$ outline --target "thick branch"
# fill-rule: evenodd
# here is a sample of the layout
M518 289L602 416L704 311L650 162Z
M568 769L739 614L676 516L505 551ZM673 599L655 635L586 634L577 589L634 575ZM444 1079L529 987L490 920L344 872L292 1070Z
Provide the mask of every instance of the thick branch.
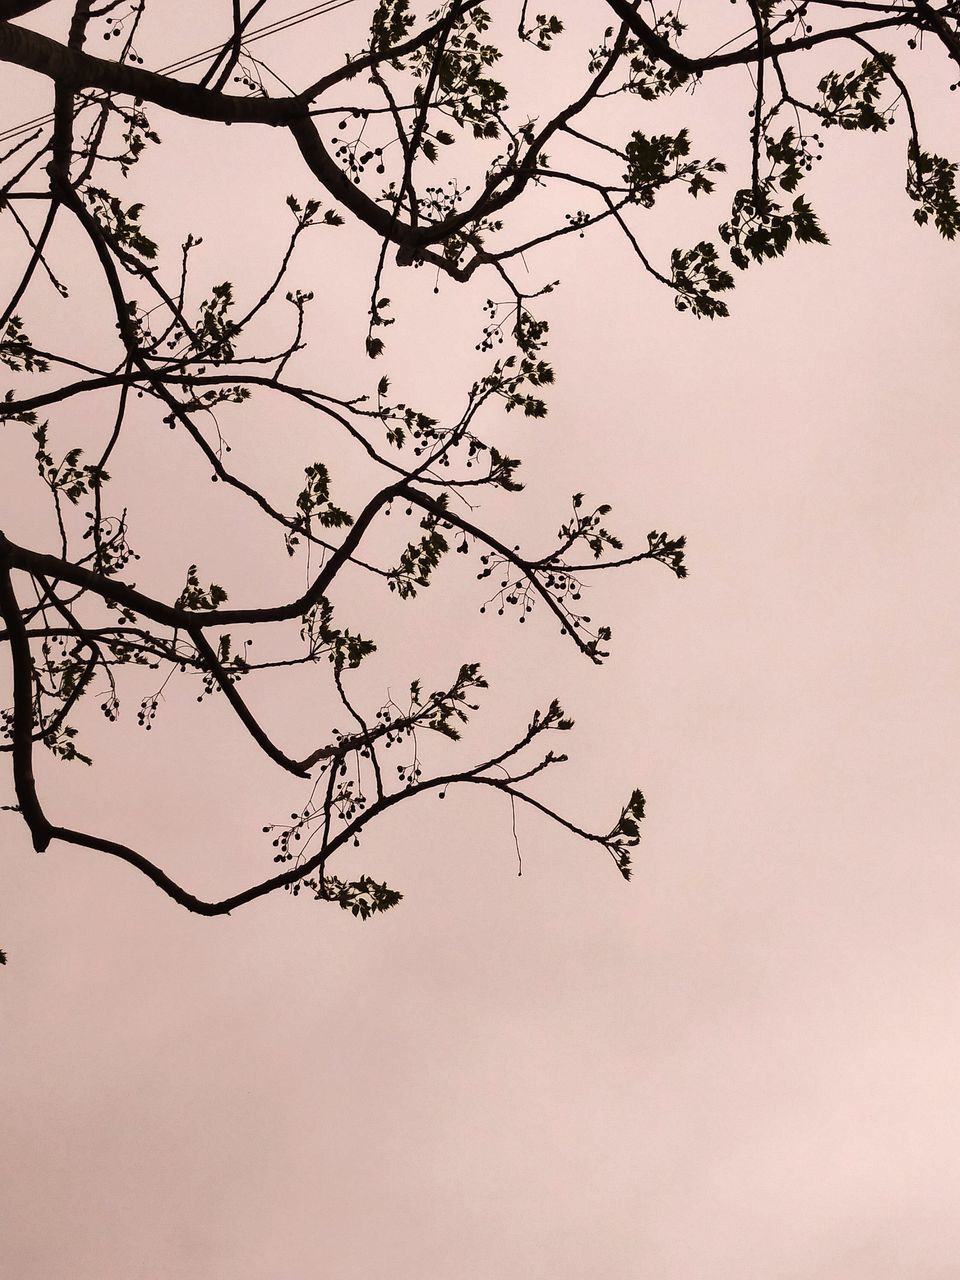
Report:
M72 584L122 606L163 626L192 632L199 628L278 622L301 617L325 595L338 572L351 557L377 513L401 491L403 485L394 485L377 493L365 507L344 539L305 593L290 603L265 608L202 610L194 611L163 603L112 577L106 577L64 559L18 546L0 533L0 556L15 568Z
M811 48L822 43L837 41L855 34L883 28L917 24L916 15L907 9L891 16L787 39L775 44L771 42L763 52L755 43L743 48L696 58L688 56L672 46L643 20L629 0L605 0L609 7L624 22L646 51L658 60L675 69L691 76L708 70L756 63L764 56L774 57ZM939 17L938 11L930 9L926 16L932 21Z
M14 700L13 721L13 769L15 790L21 812L30 830L34 849L42 853L48 846L52 837L52 831L39 802L33 768L32 662L29 645L18 602L13 589L10 572L11 562L6 556L0 556L0 611L5 623L11 652Z
M23 16L49 4L52 0L0 0L0 20L5 21Z
M65 827L49 827L49 837L109 854L137 868L176 902L192 912L207 916L229 915L233 910L279 889L291 887L322 866L331 855L353 840L372 820L402 801L430 791L443 790L448 786L463 783L476 783L495 787L530 804L574 833L595 841L600 838L580 830L545 806L497 779L482 777L485 773L521 751L546 725L535 720L521 739L504 751L466 771L427 779L403 790L384 795L347 825L319 852L299 865L219 901L203 901L187 891L142 854L121 843Z
M16 64L45 76L62 88L70 90L97 88L109 93L119 93L143 99L187 117L230 123L252 123L283 125L304 114L305 106L298 97L284 97L271 99L225 95L134 66L115 62L69 48L50 38L18 26L4 23L0 25L0 61Z

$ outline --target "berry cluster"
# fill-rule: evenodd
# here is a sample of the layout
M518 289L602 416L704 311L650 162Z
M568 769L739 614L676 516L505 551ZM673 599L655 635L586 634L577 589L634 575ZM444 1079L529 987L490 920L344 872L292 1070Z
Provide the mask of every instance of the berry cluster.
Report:
M105 576L110 576L121 572L131 560L140 560L139 554L133 551L126 539L127 530L125 522L126 510L121 517L106 516L100 518L99 523L94 512L88 511L83 514L90 522L82 536L83 540L93 540L99 543L97 556L99 571Z
M480 613L484 614L489 605L496 604L498 616L503 616L507 606L520 608L519 623L525 622L527 615L533 611L536 598L529 578L523 575L512 580L508 577L500 581L499 590L480 607ZM502 558L486 555L480 558L485 567L477 576L481 579L489 576L498 568L502 568L506 562Z
M291 824L281 827L276 824L265 825L262 829L265 835L279 829L280 834L273 838L271 845L279 851L272 860L276 863L292 861L297 851L291 849L291 842L300 843L305 831L309 831L310 823L317 817L317 811L308 806L300 813L290 813Z
M365 169L372 161L377 160L375 172L381 175L385 173L385 166L382 159L383 147L363 147L363 136L369 113L360 109L353 109L349 117L341 120L337 127L338 134L342 134L348 127L350 119L361 119L363 123L356 138L350 142L336 135L331 141L336 147L335 156L344 163L346 170L357 185Z
M585 233L583 229L590 221L590 216L585 210L579 210L574 214L569 213L564 215L565 221L570 225L571 229L580 228L579 233L579 238L583 239Z
M152 724L157 714L159 704L162 694L158 694L145 698L141 702L137 717L138 725L148 731L152 728Z
M379 732L378 736L382 735L385 748L410 744L413 750L412 762L395 766L399 781L410 788L422 777L416 733L409 714L404 715L394 703L388 702L377 711L376 718L379 723Z
M136 21L143 9L143 5L139 4L131 7L130 11L122 17L105 17L106 29L103 34L103 40L108 41L122 36L127 23L132 17ZM126 59L130 64L143 65L144 61L131 46L126 52Z
M430 186L426 187L420 201L421 210L436 217L439 222L455 212L464 196L470 192L471 188L468 184L461 190L456 179L451 179L443 186Z

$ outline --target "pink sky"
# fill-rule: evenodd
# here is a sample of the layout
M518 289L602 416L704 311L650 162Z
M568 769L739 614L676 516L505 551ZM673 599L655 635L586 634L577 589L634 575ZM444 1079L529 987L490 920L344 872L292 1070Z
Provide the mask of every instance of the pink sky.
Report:
M592 669L540 618L523 628L476 613L482 586L451 567L421 604L344 596L345 621L385 642L360 684L371 698L418 675L439 681L462 660L480 659L492 682L468 746L479 751L556 693L578 721L569 763L537 792L600 827L638 784L650 809L630 886L603 855L521 813L522 879L503 797L448 796L399 807L366 842L357 865L404 891L400 907L364 926L331 907L279 895L212 922L187 915L126 867L63 845L36 857L10 814L3 817L0 1002L0 1274L19 1280L371 1280L724 1280L948 1280L960 1258L958 736L958 250L911 223L900 134L839 142L809 190L833 246L802 248L739 279L730 320L711 325L680 316L611 232L549 251L530 270L564 283L546 307L559 379L546 422L495 427L525 461L527 496L489 508L534 544L549 539L573 489L609 503L628 544L654 527L689 536L690 579L682 583L654 564L595 583L596 614L614 626L613 657ZM264 767L222 709L173 697L150 737L136 733L134 696L119 727L85 721L96 770L43 769L54 815L134 841L200 893L224 894L271 870L263 823L285 816L302 793ZM207 234L209 279L242 254L252 266L287 191L309 194L293 156L278 153L274 135L184 125L155 112L164 145L145 174L150 222L172 245L186 228ZM143 531L138 582L174 596L191 558L241 601L296 583L276 534L210 501L206 475L176 476L163 429L144 413L143 440L115 469ZM450 410L479 367L472 347L489 281L467 291L395 271L396 330L382 368L411 400ZM310 241L293 281L321 292L305 377L339 392L367 389L372 374L358 353L373 241L348 228ZM234 430L237 457L290 487L312 455L328 457L345 500L365 491L344 449L264 412ZM713 100L680 102L706 152L743 161L743 84L734 74ZM710 208L678 199L651 217L649 243L657 251L707 233L723 215L719 195ZM957 133L937 66L924 82L932 145L955 156ZM296 739L326 707L277 683L265 704ZM314 24L343 48L361 43L350 11ZM156 35L171 56L212 42L198 26ZM37 516L17 508L5 532L39 538ZM4 455L23 468L31 451L6 427ZM31 113L25 97L4 108L9 121ZM175 519L162 489L179 484ZM285 45L285 69L308 55Z

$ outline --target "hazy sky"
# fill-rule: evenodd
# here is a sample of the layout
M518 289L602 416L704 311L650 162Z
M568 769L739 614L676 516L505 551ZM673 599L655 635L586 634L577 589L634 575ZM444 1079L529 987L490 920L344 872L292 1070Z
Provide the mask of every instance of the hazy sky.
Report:
M463 660L482 660L492 686L466 750L480 752L556 693L578 721L567 764L538 793L602 828L637 784L650 809L630 886L602 854L520 813L521 879L504 797L456 795L399 807L365 843L358 865L404 891L399 908L364 925L331 907L279 895L212 922L187 915L126 866L62 845L36 857L12 817L4 813L0 942L11 958L0 974L0 1274L15 1280L371 1280L822 1280L948 1280L960 1256L958 737L958 250L912 224L900 134L839 142L809 192L833 243L746 273L721 324L681 317L613 233L562 245L529 267L564 284L545 307L559 379L545 423L509 421L495 429L526 462L528 494L491 508L530 542L547 544L575 488L609 503L628 544L655 528L689 536L689 580L652 564L594 584L595 615L614 626L613 657L599 671L577 657L542 618L523 627L477 613L482 589L459 564L408 607L359 589L343 620L384 641L361 685L373 697L418 675L439 682ZM301 791L265 768L223 710L196 704L173 696L150 736L136 733L134 696L119 726L84 722L97 770L42 769L53 816L135 842L199 893L222 896L272 869L262 828L301 801ZM155 112L164 144L144 175L150 223L172 245L186 228L207 235L209 279L238 260L268 275L263 247L288 191L310 194L299 167L274 135L183 124ZM168 434L144 411L142 443L118 459L115 480L131 498L145 554L136 580L174 597L191 559L242 602L292 582L280 539L179 464ZM489 282L464 293L407 271L390 284L400 322L381 370L426 408L455 409L478 366L473 347ZM340 392L368 390L372 374L358 352L374 242L348 229L310 240L293 280L322 294L302 377ZM346 501L365 491L344 449L264 407L235 432L236 457L292 493L305 460L326 455ZM706 152L743 161L744 83L736 74L714 100L688 103ZM708 234L723 212L677 199L651 220L649 245L660 249ZM327 705L278 682L267 708L307 742ZM347 11L311 24L275 65L298 70L308 35L359 48L361 22ZM154 25L156 47L173 55L209 44L209 31ZM48 528L9 490L5 532L26 539ZM930 118L931 145L956 154L956 119ZM30 449L6 427L7 459L27 467ZM937 66L921 89L942 105L947 78ZM66 235L54 258L80 284ZM54 331L77 321L51 310Z

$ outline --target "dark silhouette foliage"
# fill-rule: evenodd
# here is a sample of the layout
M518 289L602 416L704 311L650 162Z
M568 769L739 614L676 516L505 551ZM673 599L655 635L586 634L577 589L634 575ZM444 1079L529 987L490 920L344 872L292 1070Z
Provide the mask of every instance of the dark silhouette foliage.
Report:
M574 494L547 551L522 550L473 513L483 490L521 493L520 464L484 439L484 423L497 411L542 418L553 377L539 302L555 285L518 267L549 268L551 243L608 222L623 236L624 253L693 319L725 317L737 274L799 245L826 245L828 236L803 186L831 133L903 131L906 187L916 218L953 240L960 224L955 162L925 148L910 88L918 60L947 87L960 62L960 3L732 0L727 40L712 52L687 14L629 0L576 0L596 26L561 108L543 118L510 74L520 55L550 59L566 37L564 14L474 0L359 2L358 45L337 55L318 39L314 80L288 91L253 50L267 0L224 5L222 47L170 70L148 69L136 46L145 23L165 21L158 0L77 0L58 40L30 28L44 0L0 0L0 59L48 86L50 117L4 130L0 193L6 261L23 263L0 317L3 432L31 432L35 465L50 500L50 539L28 546L4 518L0 544L0 633L11 705L2 712L2 749L12 774L10 802L40 853L59 841L127 861L186 909L217 916L280 888L336 903L362 919L397 904L401 894L367 875L344 881L327 865L397 803L454 786L491 788L605 850L626 879L645 806L636 789L609 830L585 831L536 798L530 781L567 758L556 744L573 726L558 701L532 711L497 753L438 775L425 772L419 745L433 733L456 741L487 687L478 665L456 662L439 689L415 680L401 699L361 707L351 695L351 676L378 640L354 633L333 589L358 574L405 600L420 596L446 556L464 556L482 587L481 612L546 616L591 663L603 661L611 631L584 614L580 595L587 576L652 561L684 578L684 538L653 530L642 547L624 550L606 506ZM68 767L89 764L74 712L88 698L114 723L127 699L127 668L156 670L158 691L140 701L137 724L150 731L170 681L196 679L200 698L221 697L271 762L305 781L304 805L281 827L268 826L273 873L221 900L204 901L169 877L151 855L55 820L33 774L35 753L50 752ZM491 358L456 420L438 421L420 407L392 401L386 375L372 395L340 400L298 379L313 293L287 286L292 258L307 233L334 241L344 220L369 230L367 355L383 354L394 319L384 283L392 271L420 266L458 283L484 272L507 302L487 301L476 348ZM138 519L112 491L111 461L127 444L132 400L144 399L220 484L244 496L251 518L277 530L279 556L313 557L308 587L296 598L240 608L193 563L172 602L132 584ZM254 299L241 263L230 281L200 281L196 237L173 249L152 239L150 209L136 197L137 164L161 139L167 114L245 129L268 124L302 163L302 186L277 213L277 274ZM341 432L382 478L362 505L348 510L327 460L317 459L276 506L254 476L233 473L221 448L215 413L244 414L251 399L303 406ZM721 210L710 212L726 168L723 158L699 155L690 129L665 134L644 123L651 104L723 75L743 99L750 163ZM244 692L266 666L307 667L332 682L348 729L326 731L298 758L250 707ZM644 222L669 187L698 199L713 233L658 262L642 248ZM92 316L70 293L71 266L52 249L61 222L73 224L112 301L112 315ZM44 340L44 318L57 294L85 326L101 324L99 364ZM291 337L281 351L258 350L250 336L255 318L274 306L290 309ZM391 509L408 527L388 560L367 549ZM250 638L264 628L286 637L282 659L256 660ZM608 99L631 103L632 130L610 133ZM79 430L74 408L97 401L105 428ZM512 216L522 200L525 232Z

